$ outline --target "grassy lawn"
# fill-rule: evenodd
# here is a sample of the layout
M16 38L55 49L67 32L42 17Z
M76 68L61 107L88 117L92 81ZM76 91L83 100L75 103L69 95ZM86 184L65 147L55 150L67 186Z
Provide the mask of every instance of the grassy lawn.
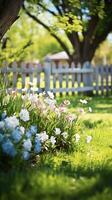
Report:
M88 106L92 106L93 112L82 116L83 126L84 124L84 130L88 135L92 135L93 139L91 143L87 145L79 151L72 152L68 154L64 152L58 152L53 155L45 155L37 159L37 165L26 169L22 165L21 169L13 169L6 171L0 171L0 200L31 200L35 199L50 200L54 199L57 200L65 199L82 200L112 200L112 97L95 97L91 98L87 98L88 102ZM72 103L69 107L70 111L74 113L77 108L81 106L79 102L80 97L68 97ZM63 99L58 99L59 103Z

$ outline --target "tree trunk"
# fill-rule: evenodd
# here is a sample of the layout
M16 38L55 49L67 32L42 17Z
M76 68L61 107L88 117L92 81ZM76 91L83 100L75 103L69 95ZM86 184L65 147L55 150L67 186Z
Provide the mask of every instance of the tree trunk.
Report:
M22 5L23 0L9 0L11 1L7 0L0 0L0 41L4 35L11 26L18 18L18 14L20 9Z

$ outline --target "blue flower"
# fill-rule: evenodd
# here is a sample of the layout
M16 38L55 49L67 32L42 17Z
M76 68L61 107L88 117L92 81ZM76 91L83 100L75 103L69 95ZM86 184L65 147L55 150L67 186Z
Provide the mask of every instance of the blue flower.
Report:
M23 153L22 157L24 160L28 160L30 157L30 153L27 151L23 151Z
M30 127L30 131L34 134L38 133L37 132L37 126L33 125Z
M16 143L17 143L21 140L22 136L20 130L16 129L12 132L12 137L15 142Z
M32 145L31 141L28 137L28 139L24 140L23 146L25 151L31 151Z
M33 137L32 136L32 133L29 129L26 133L26 137L29 138Z
M3 152L12 157L14 157L15 156L17 152L16 151L13 143L8 139L9 140L7 140L2 144L2 148Z
M6 111L4 111L1 116L2 120L4 120L7 116L7 115Z
M35 141L34 152L37 153L39 153L41 150L41 145L40 141L36 136Z
M4 135L0 133L0 142L2 142L4 138Z

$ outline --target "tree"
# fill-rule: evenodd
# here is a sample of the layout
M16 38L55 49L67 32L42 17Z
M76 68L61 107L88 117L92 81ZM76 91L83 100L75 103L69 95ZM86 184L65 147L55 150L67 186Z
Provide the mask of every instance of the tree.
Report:
M62 49L57 41L42 27L38 24L37 24L23 12L21 11L19 20L16 21L9 31L8 30L5 36L4 36L0 45L0 63L1 63L5 60L7 60L8 63L10 63L14 61L30 61L41 60L48 54L55 53L62 50Z
M70 57L71 61L75 61L76 63L80 62L82 63L86 61L91 61L94 55L96 50L101 43L105 40L107 36L112 30L112 0L90 0L92 1L84 0L47 0L49 1L43 0L25 0L24 9L28 16L41 25L48 31L50 32L53 37L57 40L68 55ZM67 38L70 42L72 47L72 51L65 43L62 38L63 32L60 32L60 30L63 30ZM40 13L47 13L46 18L43 22ZM49 20L52 15L52 21ZM48 18L48 23L47 21Z
M97 50L96 50L93 61L94 63L101 64L103 63L104 65L109 64L111 64L112 62L112 41L109 39L107 39L102 43L101 44Z
M17 0L15 3L15 0L10 0L10 3L9 0L0 0L0 41L4 35L10 27L18 18L18 14L23 2L23 0Z

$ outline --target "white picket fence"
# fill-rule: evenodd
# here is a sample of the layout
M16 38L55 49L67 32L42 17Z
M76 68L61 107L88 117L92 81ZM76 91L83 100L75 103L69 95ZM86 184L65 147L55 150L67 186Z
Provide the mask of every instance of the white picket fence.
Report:
M57 68L55 64L51 66L50 62L46 62L43 67L38 65L34 67L32 64L27 65L24 63L17 64L15 61L10 67L5 61L0 69L0 71L3 77L6 84L7 88L17 89L21 92L22 88L31 88L31 83L32 83L34 90L39 93L43 91L51 91L55 94L61 94L59 95L67 94L65 95L71 94L73 95L82 92L87 94L92 93L105 95L112 94L112 66L94 66L94 67L88 62L84 63L83 66L78 65L77 67L73 64L70 66L66 64L65 66L61 64L59 64ZM30 84L28 83L31 82Z

